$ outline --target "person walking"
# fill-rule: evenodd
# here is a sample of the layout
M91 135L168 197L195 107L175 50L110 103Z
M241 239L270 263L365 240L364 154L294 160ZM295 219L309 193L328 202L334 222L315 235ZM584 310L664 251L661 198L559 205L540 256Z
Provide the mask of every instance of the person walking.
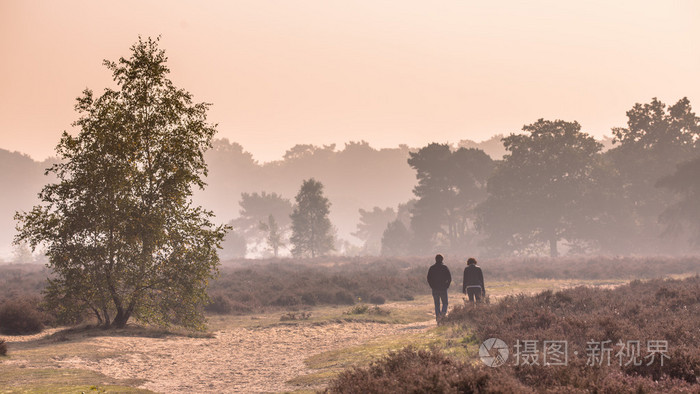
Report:
M479 302L485 297L485 289L483 275L481 268L477 264L476 260L470 257L467 261L467 266L464 270L463 283L463 293L468 295L470 303Z
M447 290L451 283L452 278L448 267L443 264L443 257L440 253L435 256L435 263L429 268L427 278L428 283L432 289L432 293L435 305L436 321L439 323L442 317L447 315L448 301ZM442 300L442 308L439 306Z

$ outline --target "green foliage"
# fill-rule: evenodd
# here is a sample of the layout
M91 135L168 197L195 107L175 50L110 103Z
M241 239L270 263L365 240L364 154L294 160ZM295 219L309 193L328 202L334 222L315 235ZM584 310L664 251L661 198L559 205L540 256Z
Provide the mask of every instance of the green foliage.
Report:
M349 310L343 313L349 315L361 315L363 314L381 316L388 316L391 312L390 310L382 308L378 306L371 306L361 303L354 306Z
M133 44L131 58L105 62L119 88L115 90L109 88L98 98L88 89L77 100L76 111L81 115L74 125L81 130L76 137L64 132L56 150L61 161L47 170L58 178L58 183L46 185L39 195L44 205L34 207L31 211L17 214L18 228L17 242L27 241L33 248L44 244L55 279L50 279L46 296L58 305L92 311L105 326L124 327L132 315L144 322L166 326L174 322L190 328L202 328L204 319L200 309L207 300L206 286L218 266L217 247L225 235L225 228L213 226L211 212L191 206L192 186L203 188L207 169L203 156L216 130L205 121L209 104L192 102L191 94L175 87L167 77L169 72L164 51L158 48L158 40L147 39Z
M581 127L577 122L547 121L541 119L533 124L522 127L527 134L512 134L504 139L504 144L509 153L499 165L488 182L488 198L479 208L479 226L489 237L489 246L509 250L524 250L540 244L548 244L551 257L558 255L557 243L563 238L576 239L576 226L586 220L588 214L586 201L594 184L593 174L597 164L597 155L602 146L592 137L580 131Z
M292 220L292 235L290 240L293 246L292 253L296 257L307 255L314 257L321 256L333 250L334 239L331 222L328 218L330 203L323 193L323 185L312 178L304 181L295 199L296 203L290 216Z
M417 171L418 184L413 191L418 199L412 211L411 226L415 235L416 246L420 252L431 251L435 246L455 251L464 251L475 245L475 234L473 208L486 198L486 188L487 180L494 168L493 160L481 150L472 148L461 148L453 152L449 145L432 143L416 152L411 153L407 163Z

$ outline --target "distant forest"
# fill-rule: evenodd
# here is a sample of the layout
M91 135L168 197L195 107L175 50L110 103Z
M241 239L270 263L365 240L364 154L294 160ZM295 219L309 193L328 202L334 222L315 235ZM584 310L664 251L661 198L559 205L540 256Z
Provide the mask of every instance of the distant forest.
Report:
M313 178L322 183L330 204L330 219L336 231L335 253L353 255L422 255L438 251L463 255L552 255L588 253L615 254L685 254L695 252L700 241L700 121L685 98L670 107L655 99L645 104L636 104L627 112L628 126L612 129L613 137L597 142L575 122L539 120L508 136L498 135L479 143L467 139L453 145L434 143L424 147L376 149L363 141L337 146L297 145L289 149L281 160L260 164L238 143L218 138L205 156L209 171L206 190L195 191L194 202L214 211L219 222L234 226L224 243L223 258L272 256L265 240L265 225L272 214L286 238L294 196L305 179ZM5 189L0 198L0 243L8 254L14 231L13 214L37 203L36 193L46 184L55 180L43 175L53 160L38 162L25 155L0 149L0 181ZM15 247L15 260L27 254ZM288 239L280 254L288 255Z
M241 193L276 193L286 199L292 199L299 189L303 179L313 177L325 185L326 193L332 203L330 217L337 230L338 237L359 245L363 242L352 235L356 230L360 215L359 209L372 210L373 206L396 207L412 198L412 189L416 183L415 173L407 164L410 148L404 145L391 149L375 149L365 142L348 142L341 148L334 146L297 145L289 149L281 160L260 164L240 144L223 139L214 140L213 148L206 153L209 172L206 189L195 192L195 202L215 212L219 221L225 223L239 217ZM4 185L4 191L0 196L0 250L7 254L13 249L11 245L15 224L13 217L15 211L27 210L38 203L37 194L44 185L56 180L44 175L44 171L55 162L51 159L39 162L24 154L0 149L0 184ZM502 136L498 135L479 143L466 139L457 145L482 149L495 158L502 157L505 151L500 140Z

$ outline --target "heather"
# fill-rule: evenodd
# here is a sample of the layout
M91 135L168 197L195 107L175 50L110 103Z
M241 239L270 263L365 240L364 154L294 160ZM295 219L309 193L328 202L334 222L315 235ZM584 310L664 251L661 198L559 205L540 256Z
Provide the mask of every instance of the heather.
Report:
M359 257L331 257L310 259L229 260L222 263L219 276L209 284L208 293L212 302L205 307L208 312L222 314L246 314L277 309L295 309L323 305L352 305L360 301L374 304L411 299L417 295L429 294L425 276L433 257L428 256L399 258ZM494 282L521 281L536 279L602 280L607 279L645 279L664 276L700 272L700 257L597 257L581 256L555 259L542 257L478 260L484 271L487 287ZM0 266L0 304L3 300L39 297L50 274L48 270L40 265L13 264ZM452 291L460 288L465 257L448 255L445 260L452 273L453 279Z
M580 287L555 292L546 291L533 296L518 295L508 296L496 303L458 306L448 315L445 325L453 329L446 331L447 343L467 347L467 357L447 356L436 350L424 351L406 350L391 354L367 367L349 370L340 375L329 387L330 392L387 392L393 383L403 392L557 392L643 393L696 392L700 389L700 277L696 275L682 280L656 279L645 281L636 280L613 289ZM504 365L489 368L479 360L478 347L487 338L499 338L507 344L510 354ZM566 341L568 358L562 365L544 365L544 341ZM515 344L536 340L536 356L524 357L524 348L515 356ZM618 344L639 341L640 346L639 359L632 359ZM652 360L648 340L665 346ZM596 352L596 348L611 348L610 352ZM460 339L449 333L466 333Z

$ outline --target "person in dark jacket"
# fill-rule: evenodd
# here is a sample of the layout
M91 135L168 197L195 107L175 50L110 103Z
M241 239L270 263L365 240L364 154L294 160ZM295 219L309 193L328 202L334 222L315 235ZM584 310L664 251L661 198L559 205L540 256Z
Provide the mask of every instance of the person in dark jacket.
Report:
M483 275L481 268L477 264L476 260L470 257L467 261L467 266L464 271L463 282L463 293L468 295L470 302L480 302L482 297L485 297L485 289Z
M446 316L448 304L447 290L451 283L452 278L448 267L443 264L443 257L441 254L437 254L435 258L435 264L430 267L427 276L427 280L432 290L435 306L436 320L439 321L441 317ZM440 302L442 299L442 308L440 308Z

